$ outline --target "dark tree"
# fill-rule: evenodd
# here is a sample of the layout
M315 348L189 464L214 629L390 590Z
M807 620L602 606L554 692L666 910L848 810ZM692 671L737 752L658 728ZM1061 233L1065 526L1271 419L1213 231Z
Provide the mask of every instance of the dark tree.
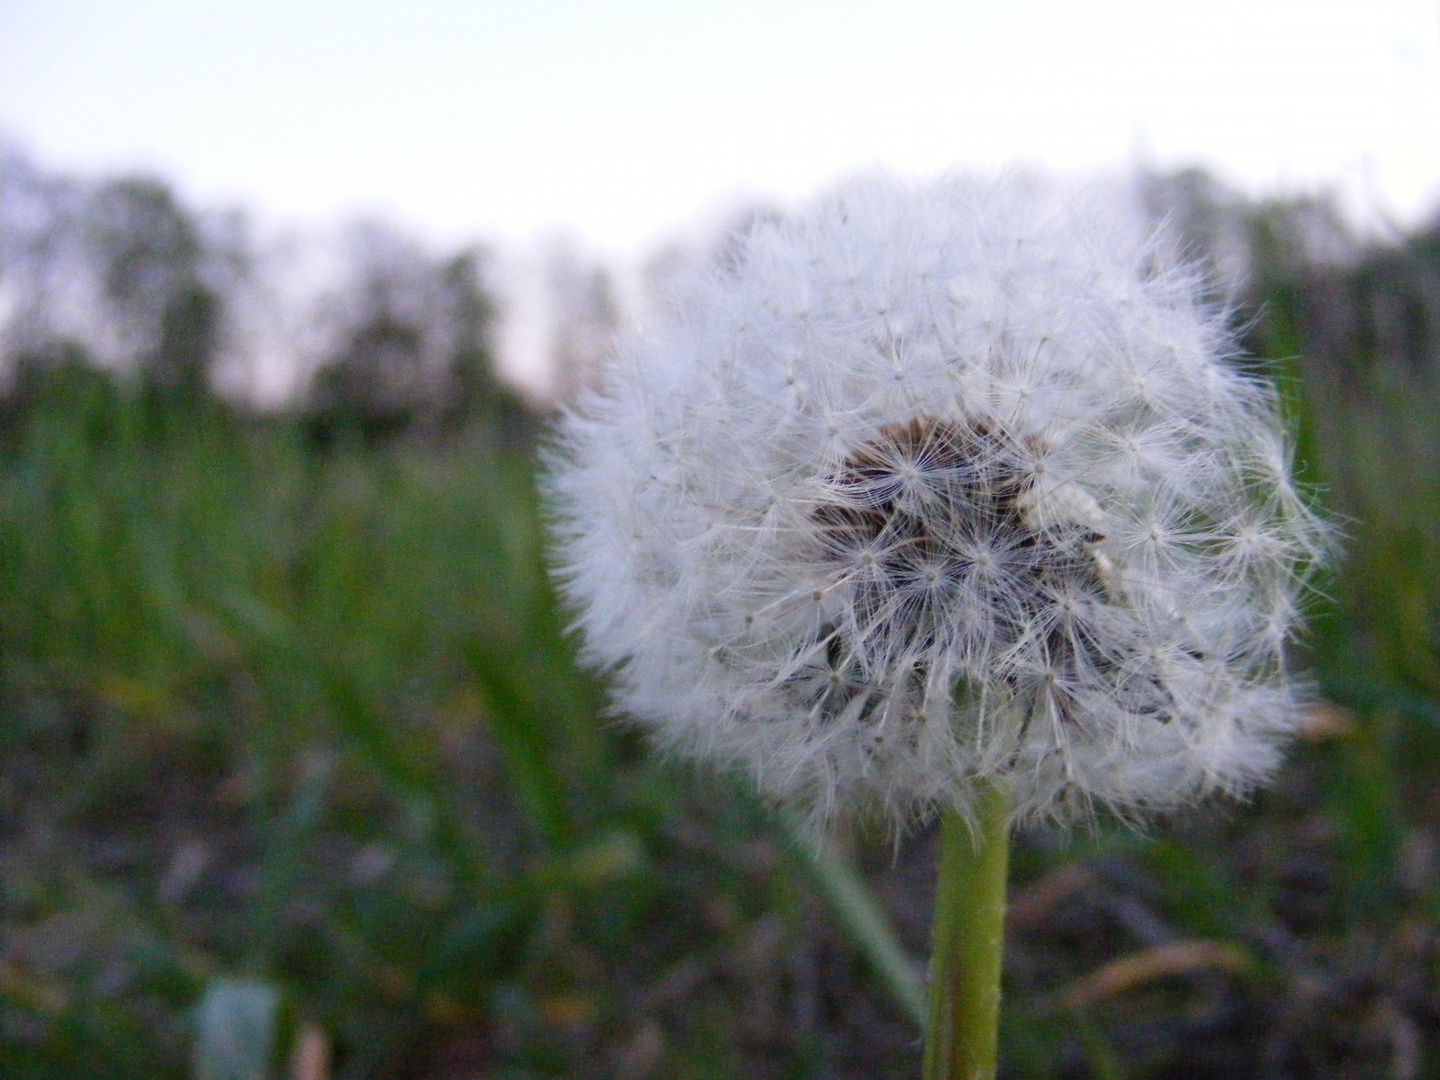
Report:
M382 224L367 223L355 226L348 235L346 281L325 299L318 320L324 331L324 343L305 403L306 430L321 445L349 437L370 444L409 431L438 432L477 422L508 424L524 412L518 401L495 378L491 340L495 309L484 281L484 254L471 250L438 260Z
M45 367L79 348L96 363L138 373L147 391L193 402L209 394L228 319L227 303L250 266L243 240L182 206L168 185L150 178L125 178L93 183L43 173L14 148L5 148L0 166L0 271L4 274L11 311L5 327L3 366L15 378L27 367Z

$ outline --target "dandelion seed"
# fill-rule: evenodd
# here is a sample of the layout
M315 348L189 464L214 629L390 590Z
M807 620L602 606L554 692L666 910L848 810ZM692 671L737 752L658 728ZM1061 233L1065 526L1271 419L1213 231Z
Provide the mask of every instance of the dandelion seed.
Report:
M1284 655L1307 576L1325 548L1325 531L1293 489L1272 390L1233 362L1222 315L1199 303L1196 277L1126 217L1034 182L953 179L922 189L871 177L839 188L796 217L755 227L732 262L698 279L668 316L612 357L599 389L573 407L559 434L549 478L558 576L584 637L584 658L611 673L616 708L647 726L666 748L747 768L768 792L823 817L838 808L878 807L899 825L946 808L966 814L980 785L1005 776L1017 816L1086 814L1095 803L1132 815L1255 786L1303 718Z

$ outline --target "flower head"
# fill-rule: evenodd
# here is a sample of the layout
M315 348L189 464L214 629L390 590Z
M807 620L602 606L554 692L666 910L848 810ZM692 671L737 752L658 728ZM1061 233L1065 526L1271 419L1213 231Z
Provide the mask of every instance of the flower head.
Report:
M558 573L584 636L586 659L612 673L615 704L675 751L748 767L771 794L806 805L820 819L838 808L878 804L901 823L947 804L964 812L979 781L1009 777L1018 815L1080 813L1097 801L1127 814L1182 804L1212 791L1244 793L1271 771L1300 704L1283 659L1306 574L1323 549L1325 532L1294 491L1272 389L1234 362L1223 317L1198 301L1197 278L1129 217L1034 181L950 179L920 190L874 176L844 185L797 216L753 228L732 265L710 269L680 294L671 312L612 356L600 387L565 418L550 475Z

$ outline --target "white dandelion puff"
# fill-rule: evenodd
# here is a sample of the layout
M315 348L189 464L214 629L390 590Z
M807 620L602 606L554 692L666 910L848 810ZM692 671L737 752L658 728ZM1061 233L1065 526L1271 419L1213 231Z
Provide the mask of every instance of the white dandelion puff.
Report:
M557 573L584 640L584 659L611 674L615 707L650 729L665 748L749 769L766 791L823 819L839 808L880 807L899 824L947 807L966 813L978 784L1006 776L1017 816L1085 814L1096 803L1129 815L1184 804L1211 792L1246 793L1272 770L1302 704L1284 657L1308 574L1324 551L1327 533L1294 490L1273 390L1236 364L1223 317L1197 300L1198 278L1128 217L1034 181L950 179L923 189L872 176L843 186L798 215L752 229L734 261L696 279L669 313L611 357L599 386L564 417L549 469Z

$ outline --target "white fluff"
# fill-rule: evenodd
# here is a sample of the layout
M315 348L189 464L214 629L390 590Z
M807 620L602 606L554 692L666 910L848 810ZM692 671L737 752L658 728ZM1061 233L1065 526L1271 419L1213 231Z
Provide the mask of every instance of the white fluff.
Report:
M737 261L677 288L673 313L611 357L600 386L564 418L549 470L556 572L583 636L585 660L610 672L616 708L648 727L667 749L749 769L767 792L807 808L816 819L877 804L900 825L948 804L966 812L977 779L1009 774L1018 816L1084 814L1096 801L1128 815L1185 803L1214 791L1245 793L1271 771L1300 706L1282 656L1306 577L1325 545L1325 531L1295 493L1272 389L1234 364L1223 318L1197 301L1197 277L1123 211L1034 181L951 178L923 189L872 176L847 183L794 217L750 231Z

